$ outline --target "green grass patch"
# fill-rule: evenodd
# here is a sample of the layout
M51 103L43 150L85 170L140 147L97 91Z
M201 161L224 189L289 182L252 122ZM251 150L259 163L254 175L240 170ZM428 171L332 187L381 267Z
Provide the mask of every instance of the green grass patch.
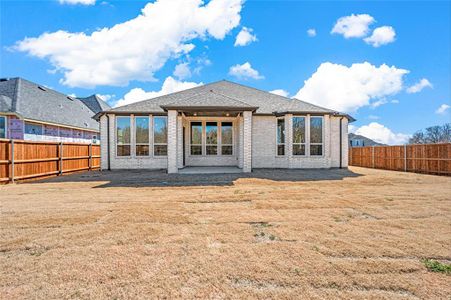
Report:
M444 273L448 275L451 275L451 264L448 264L442 263L436 260L428 259L426 259L422 261L426 267L429 271L435 272Z

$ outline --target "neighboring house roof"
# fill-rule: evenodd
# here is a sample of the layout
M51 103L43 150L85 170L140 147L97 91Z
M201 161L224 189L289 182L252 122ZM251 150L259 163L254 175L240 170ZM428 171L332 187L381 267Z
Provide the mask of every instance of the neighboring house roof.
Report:
M160 113L169 108L192 107L213 107L218 105L218 108L225 107L230 108L234 107L244 109L255 110L257 114L297 113L328 114L341 115L347 117L351 121L355 120L350 116L306 102L296 99L292 99L225 80L208 84L177 92L147 100L137 102L108 110L108 112L117 113Z
M37 121L46 122L76 127L81 129L98 130L99 128L98 122L92 118L95 113L87 102L93 107L94 101L84 101L74 98L21 78L13 78L9 79L0 79L0 112L9 112L14 113L23 118ZM110 108L107 104L98 102L102 110Z
M350 142L353 140L362 140L364 145L362 146L381 146L386 145L375 141L364 136L355 134L353 133L349 133L348 136Z
M76 97L92 110L95 114L102 111L110 109L111 107L97 95L95 95L95 94L88 97Z

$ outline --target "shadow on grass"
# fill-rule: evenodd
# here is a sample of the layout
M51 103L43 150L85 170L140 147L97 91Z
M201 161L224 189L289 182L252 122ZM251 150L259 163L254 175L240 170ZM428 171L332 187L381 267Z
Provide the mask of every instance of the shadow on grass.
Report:
M232 186L236 180L243 178L257 179L275 181L298 182L340 180L347 178L359 177L363 175L351 171L347 169L293 169L289 170L285 169L254 169L252 173L218 174L167 174L165 170L125 170L103 171L96 171L80 173L36 181L33 183L46 182L96 182L101 181L107 183L102 183L94 188L123 187L171 187L178 186L182 187L187 186Z

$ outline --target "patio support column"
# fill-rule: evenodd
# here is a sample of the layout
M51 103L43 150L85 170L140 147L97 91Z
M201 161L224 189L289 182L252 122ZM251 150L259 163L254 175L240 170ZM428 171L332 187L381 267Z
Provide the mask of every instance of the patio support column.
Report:
M243 129L243 172L251 172L252 170L252 112L250 111L244 111L243 114L243 122L244 120Z
M178 169L183 168L183 122L183 118L182 116L178 116L177 119L177 167Z
M292 123L293 115L291 114L286 114L285 117L285 154L287 158L288 168L293 168L293 160L292 151L293 131L293 127Z
M167 136L168 142L167 156L168 164L168 173L178 173L177 162L177 110L168 110L168 138Z

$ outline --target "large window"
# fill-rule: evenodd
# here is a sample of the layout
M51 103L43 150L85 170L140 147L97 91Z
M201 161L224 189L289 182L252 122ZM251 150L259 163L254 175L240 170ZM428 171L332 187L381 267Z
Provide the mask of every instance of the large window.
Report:
M293 117L293 155L305 155L305 139L306 135L305 134L306 129L305 122L305 117Z
M0 138L6 138L6 117L4 116L0 116Z
M224 155L233 155L233 126L232 122L222 122L221 125L221 154Z
M311 117L310 120L310 155L315 156L319 156L323 155L323 117Z
M130 156L130 151L131 153L130 146L131 135L130 128L130 117L127 117L121 116L116 118L116 132L117 152L117 156Z
M218 127L217 122L206 122L206 155L217 155L218 153Z
M42 125L33 123L25 122L25 134L31 134L38 135L42 135L43 133Z
M190 139L190 143L191 147L190 151L191 155L202 155L202 122L191 122L190 135L191 133Z
M145 116L138 116L136 117L135 118L135 129L136 151L136 156L148 156L149 154L149 117Z
M285 122L284 118L278 118L277 121L277 138L276 136L277 142L277 155L281 156L285 155Z
M166 156L167 154L167 117L154 117L154 155L157 156Z

